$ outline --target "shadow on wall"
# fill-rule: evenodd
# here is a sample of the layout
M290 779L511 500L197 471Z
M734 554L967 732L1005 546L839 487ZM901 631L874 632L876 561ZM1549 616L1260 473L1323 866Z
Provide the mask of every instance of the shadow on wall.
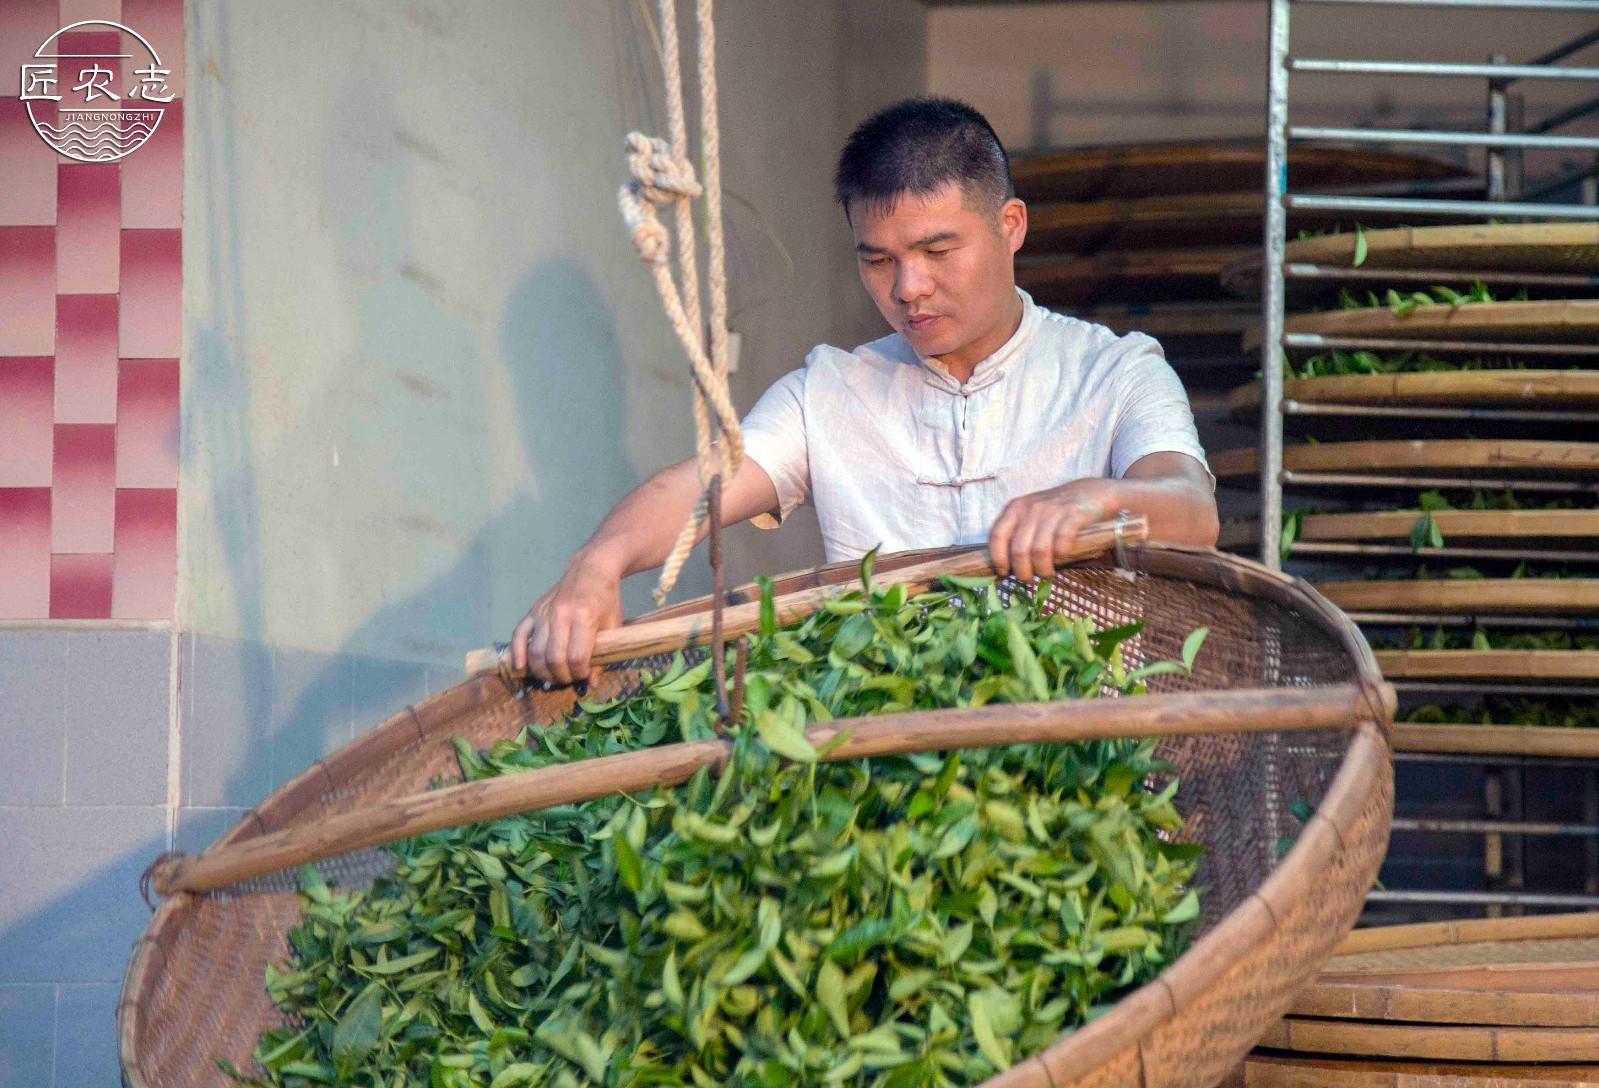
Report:
M496 622L492 587L515 587L517 616L558 576L568 556L584 541L604 512L638 480L620 442L624 410L620 346L609 311L582 265L567 258L550 258L536 263L510 293L502 320L501 353L510 372L532 486L502 507L460 546L455 562L440 575L370 615L334 654L316 654L195 637L185 682L185 797L227 808L252 805L318 759L422 697L464 679L462 661L466 650L508 637L514 620ZM269 723L243 751L232 744L232 767L217 766L220 795L207 799L211 784L195 780L207 763L190 757L212 743L218 729L250 732L253 717L238 710L252 703L269 708L253 720ZM373 656L370 647L403 643L429 648L425 661ZM639 609L649 585L629 585L630 609ZM186 848L200 848L223 828L214 827L202 842L184 836ZM329 531L337 531L338 511L327 511ZM480 479L462 479L461 488L483 487ZM250 679L264 669L270 677L264 686Z
M506 302L500 348L512 375L526 458L536 474L537 488L515 497L474 534L448 572L371 615L336 654L308 654L241 640L184 636L184 807L180 809L177 846L192 853L206 847L251 805L321 757L435 688L461 680L460 655L466 648L510 634L490 629L486 577L506 563L526 574L505 573L498 584L524 586L516 608L529 604L611 504L637 480L620 442L624 407L620 347L609 312L581 264L563 258L540 261L521 278ZM59 1048L79 1054L86 1082L114 1083L113 986L147 914L137 892L138 875L162 848L161 836L127 835L116 853L76 864L86 874L71 890L10 921L0 933L0 961L8 981L93 981L97 988L72 993L101 1003L64 1026ZM371 658L362 652L380 633L407 630L449 649L449 663L432 666ZM42 1057L25 1028L5 1028L0 1039L0 1070ZM629 588L636 609L648 591L648 582ZM328 531L337 531L339 511L327 511ZM161 825L161 809L151 809L151 832ZM236 527L248 540L251 523Z

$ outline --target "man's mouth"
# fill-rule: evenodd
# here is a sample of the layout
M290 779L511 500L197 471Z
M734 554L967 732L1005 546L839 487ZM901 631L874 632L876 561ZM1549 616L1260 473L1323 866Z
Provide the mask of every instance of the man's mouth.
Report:
M907 328L913 331L924 331L937 321L941 315L932 314L918 315L908 316L906 322Z

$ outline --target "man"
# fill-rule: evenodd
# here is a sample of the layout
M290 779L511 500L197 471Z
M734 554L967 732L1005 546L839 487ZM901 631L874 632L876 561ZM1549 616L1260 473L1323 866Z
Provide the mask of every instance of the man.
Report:
M1027 206L1014 195L1007 156L990 125L975 109L947 99L922 98L898 103L869 118L851 135L840 155L834 186L853 233L863 284L894 333L848 352L824 344L768 389L742 423L747 455L721 499L724 525L752 518L770 528L808 497L815 503L829 562L854 558L879 545L885 552L987 541L996 570L1025 579L1048 574L1082 527L1127 509L1146 516L1153 539L1213 546L1219 530L1213 487L1184 389L1155 340L1138 332L1119 337L1104 327L1046 311L1015 286L1013 258L1026 236ZM621 622L620 580L662 564L700 492L695 463L689 460L660 471L622 500L512 633L513 664L540 679L564 684L589 676L595 633Z

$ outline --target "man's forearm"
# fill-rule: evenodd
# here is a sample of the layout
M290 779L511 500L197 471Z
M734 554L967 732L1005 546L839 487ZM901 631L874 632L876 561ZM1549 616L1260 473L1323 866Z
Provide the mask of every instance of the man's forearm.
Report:
M663 565L701 494L697 463L689 459L661 470L622 499L571 561L568 570L578 569L616 579ZM722 524L732 525L775 507L779 499L767 472L747 457L722 492Z
M1074 481L1100 504L1102 521L1112 519L1123 508L1143 514L1147 518L1149 539L1170 542L1214 546L1218 538L1219 527L1214 500L1198 491L1190 481L1178 478L1134 478L1122 477Z
M1087 525L1110 520L1123 508L1146 517L1149 540L1215 546L1219 531L1215 506L1202 465L1187 454L1161 451L1138 459L1121 478L1086 477L1011 500L996 520L989 534L989 551L997 571L1024 579L1047 576Z
M573 557L570 565L603 572L618 579L659 566L665 561L679 532L691 513L700 493L695 462L687 461L664 469L628 493L606 517L588 540Z

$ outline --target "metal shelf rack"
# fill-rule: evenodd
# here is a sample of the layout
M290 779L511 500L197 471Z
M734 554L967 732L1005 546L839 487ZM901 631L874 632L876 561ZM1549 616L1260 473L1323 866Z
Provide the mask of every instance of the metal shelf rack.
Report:
M1571 428L1573 437L1599 420L1596 412L1540 410L1537 406L1416 408L1307 403L1284 399L1283 355L1335 349L1522 355L1556 363L1593 365L1599 344L1310 335L1286 333L1288 279L1425 284L1479 278L1462 271L1384 270L1287 261L1287 222L1290 211L1402 214L1407 217L1466 217L1506 221L1599 220L1599 136L1572 134L1567 126L1599 113L1599 93L1528 124L1514 86L1535 81L1599 85L1599 68L1560 63L1599 41L1599 27L1521 64L1497 53L1481 64L1295 57L1290 50L1292 15L1300 4L1431 9L1495 9L1529 13L1592 13L1599 25L1599 0L1270 0L1259 449L1260 559L1280 569L1285 486L1372 492L1404 486L1503 486L1514 481L1487 473L1469 482L1283 471L1284 419L1293 415L1301 427L1342 416L1379 420L1490 420ZM1464 764L1484 770L1486 816L1401 814L1394 825L1400 832L1483 836L1488 889L1456 891L1393 888L1372 893L1371 903L1447 910L1592 909L1599 907L1599 760L1542 760L1522 755L1487 756L1418 751L1395 754L1403 764ZM1482 80L1487 92L1483 132L1299 126L1290 117L1290 78L1303 72L1331 77L1373 75ZM1289 148L1308 141L1480 151L1487 161L1483 200L1437 189L1432 197L1295 193L1288 186ZM1583 839L1584 895L1526 887L1523 852L1528 836ZM1529 818L1522 775L1557 765L1583 773L1584 814L1580 822ZM1581 693L1584 687L1453 680L1441 683L1396 682L1402 701L1450 692L1464 696L1510 694L1530 696ZM1324 564L1400 560L1414 551L1398 545L1293 543L1287 557ZM1424 551L1426 559L1521 559L1599 564L1599 552L1448 546ZM1523 154L1553 150L1594 153L1594 165L1527 187ZM1568 271L1480 277L1492 282L1593 293L1596 276ZM1404 622L1468 622L1472 617L1363 613L1357 616L1377 625ZM1576 186L1580 203L1546 203L1544 198ZM1537 490L1592 491L1592 482L1545 485ZM1582 616L1547 626L1586 629L1595 620Z

